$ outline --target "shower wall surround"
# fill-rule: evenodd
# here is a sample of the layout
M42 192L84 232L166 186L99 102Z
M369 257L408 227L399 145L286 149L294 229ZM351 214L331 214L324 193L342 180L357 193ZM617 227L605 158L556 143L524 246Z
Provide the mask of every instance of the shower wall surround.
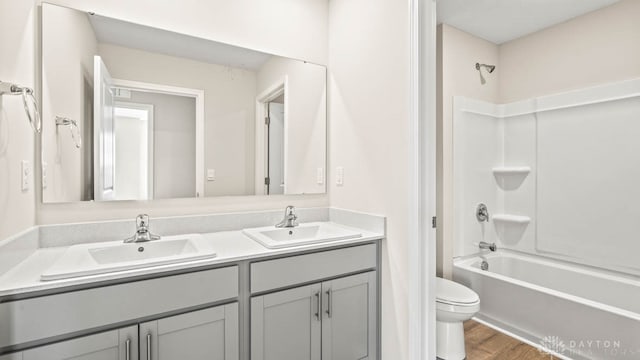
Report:
M636 205L640 197L640 170L638 166L640 147L637 137L640 131L640 78L500 105L462 97L454 98L454 257L476 253L478 241L497 242L499 247L558 258L631 274L640 274L637 258L640 248L638 241L640 210ZM480 201L488 205L492 222L480 224L475 217L475 208Z

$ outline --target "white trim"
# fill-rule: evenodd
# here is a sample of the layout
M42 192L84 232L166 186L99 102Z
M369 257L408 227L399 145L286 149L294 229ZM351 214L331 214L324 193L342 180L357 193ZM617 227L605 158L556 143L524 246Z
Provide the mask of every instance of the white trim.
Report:
M148 187L147 200L153 199L155 195L154 191L155 187L154 166L154 105L150 104L137 103L120 101L114 101L114 120L116 116L115 114L118 109L126 110L131 114L123 116L141 117L139 113L143 112L147 119L148 150L148 162L147 166L148 170L148 180L147 178Z
M436 215L436 113L435 109L436 83L436 35L435 0L410 0L410 128L410 171L409 190L410 206L408 255L409 261L409 359L435 359L436 355L435 322L436 318L435 307L435 272L436 236L435 229L431 228L431 218Z
M459 104L454 107L460 111L477 114L501 118L513 117L517 116L556 110L574 107L584 106L639 97L640 97L640 78L615 82L559 93L537 97L527 99L503 104L495 104L488 102L460 96L454 96L454 100Z
M151 92L165 94L191 97L195 99L196 106L195 115L196 113L195 142L195 191L194 197L202 197L205 193L205 167L204 144L205 128L204 124L205 118L205 94L204 90L180 87L120 79L113 78L113 85L120 88L145 92Z
M265 122L266 113L265 108L266 103L284 94L284 179L284 195L288 194L287 168L288 160L288 147L289 119L288 80L288 76L284 76L256 96L255 111L256 115L255 130L255 195L267 195L266 186L264 182L266 170L267 154L265 150L266 143Z

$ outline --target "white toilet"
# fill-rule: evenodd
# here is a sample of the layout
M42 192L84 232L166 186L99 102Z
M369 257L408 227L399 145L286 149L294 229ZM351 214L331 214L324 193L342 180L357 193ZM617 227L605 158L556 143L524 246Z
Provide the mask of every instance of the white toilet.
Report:
M465 349L463 322L471 318L478 312L480 305L480 300L478 295L472 290L462 285L452 281L440 278L436 278L436 331L437 345L436 354L438 359L447 360L461 360L466 358Z

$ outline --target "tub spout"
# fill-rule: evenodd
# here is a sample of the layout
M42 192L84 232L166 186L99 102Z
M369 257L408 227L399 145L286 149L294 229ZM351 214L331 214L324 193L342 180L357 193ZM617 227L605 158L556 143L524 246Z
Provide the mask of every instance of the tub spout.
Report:
M495 243L488 243L483 241L479 243L479 248L482 249L488 249L493 252L497 251L497 247Z

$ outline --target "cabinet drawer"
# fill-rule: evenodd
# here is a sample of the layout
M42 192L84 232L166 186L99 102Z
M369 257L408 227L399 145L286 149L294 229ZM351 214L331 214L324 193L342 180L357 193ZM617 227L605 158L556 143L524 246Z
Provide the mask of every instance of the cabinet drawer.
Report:
M91 289L2 303L0 305L0 348L72 333L117 323L130 321L155 315L238 297L238 266L224 268L208 270L153 279L120 284Z
M251 292L256 293L300 284L360 271L377 268L377 248L376 243L358 246L278 259L259 262L251 264Z
M14 353L0 356L0 360L23 360L23 356L21 352L17 352L19 353Z

